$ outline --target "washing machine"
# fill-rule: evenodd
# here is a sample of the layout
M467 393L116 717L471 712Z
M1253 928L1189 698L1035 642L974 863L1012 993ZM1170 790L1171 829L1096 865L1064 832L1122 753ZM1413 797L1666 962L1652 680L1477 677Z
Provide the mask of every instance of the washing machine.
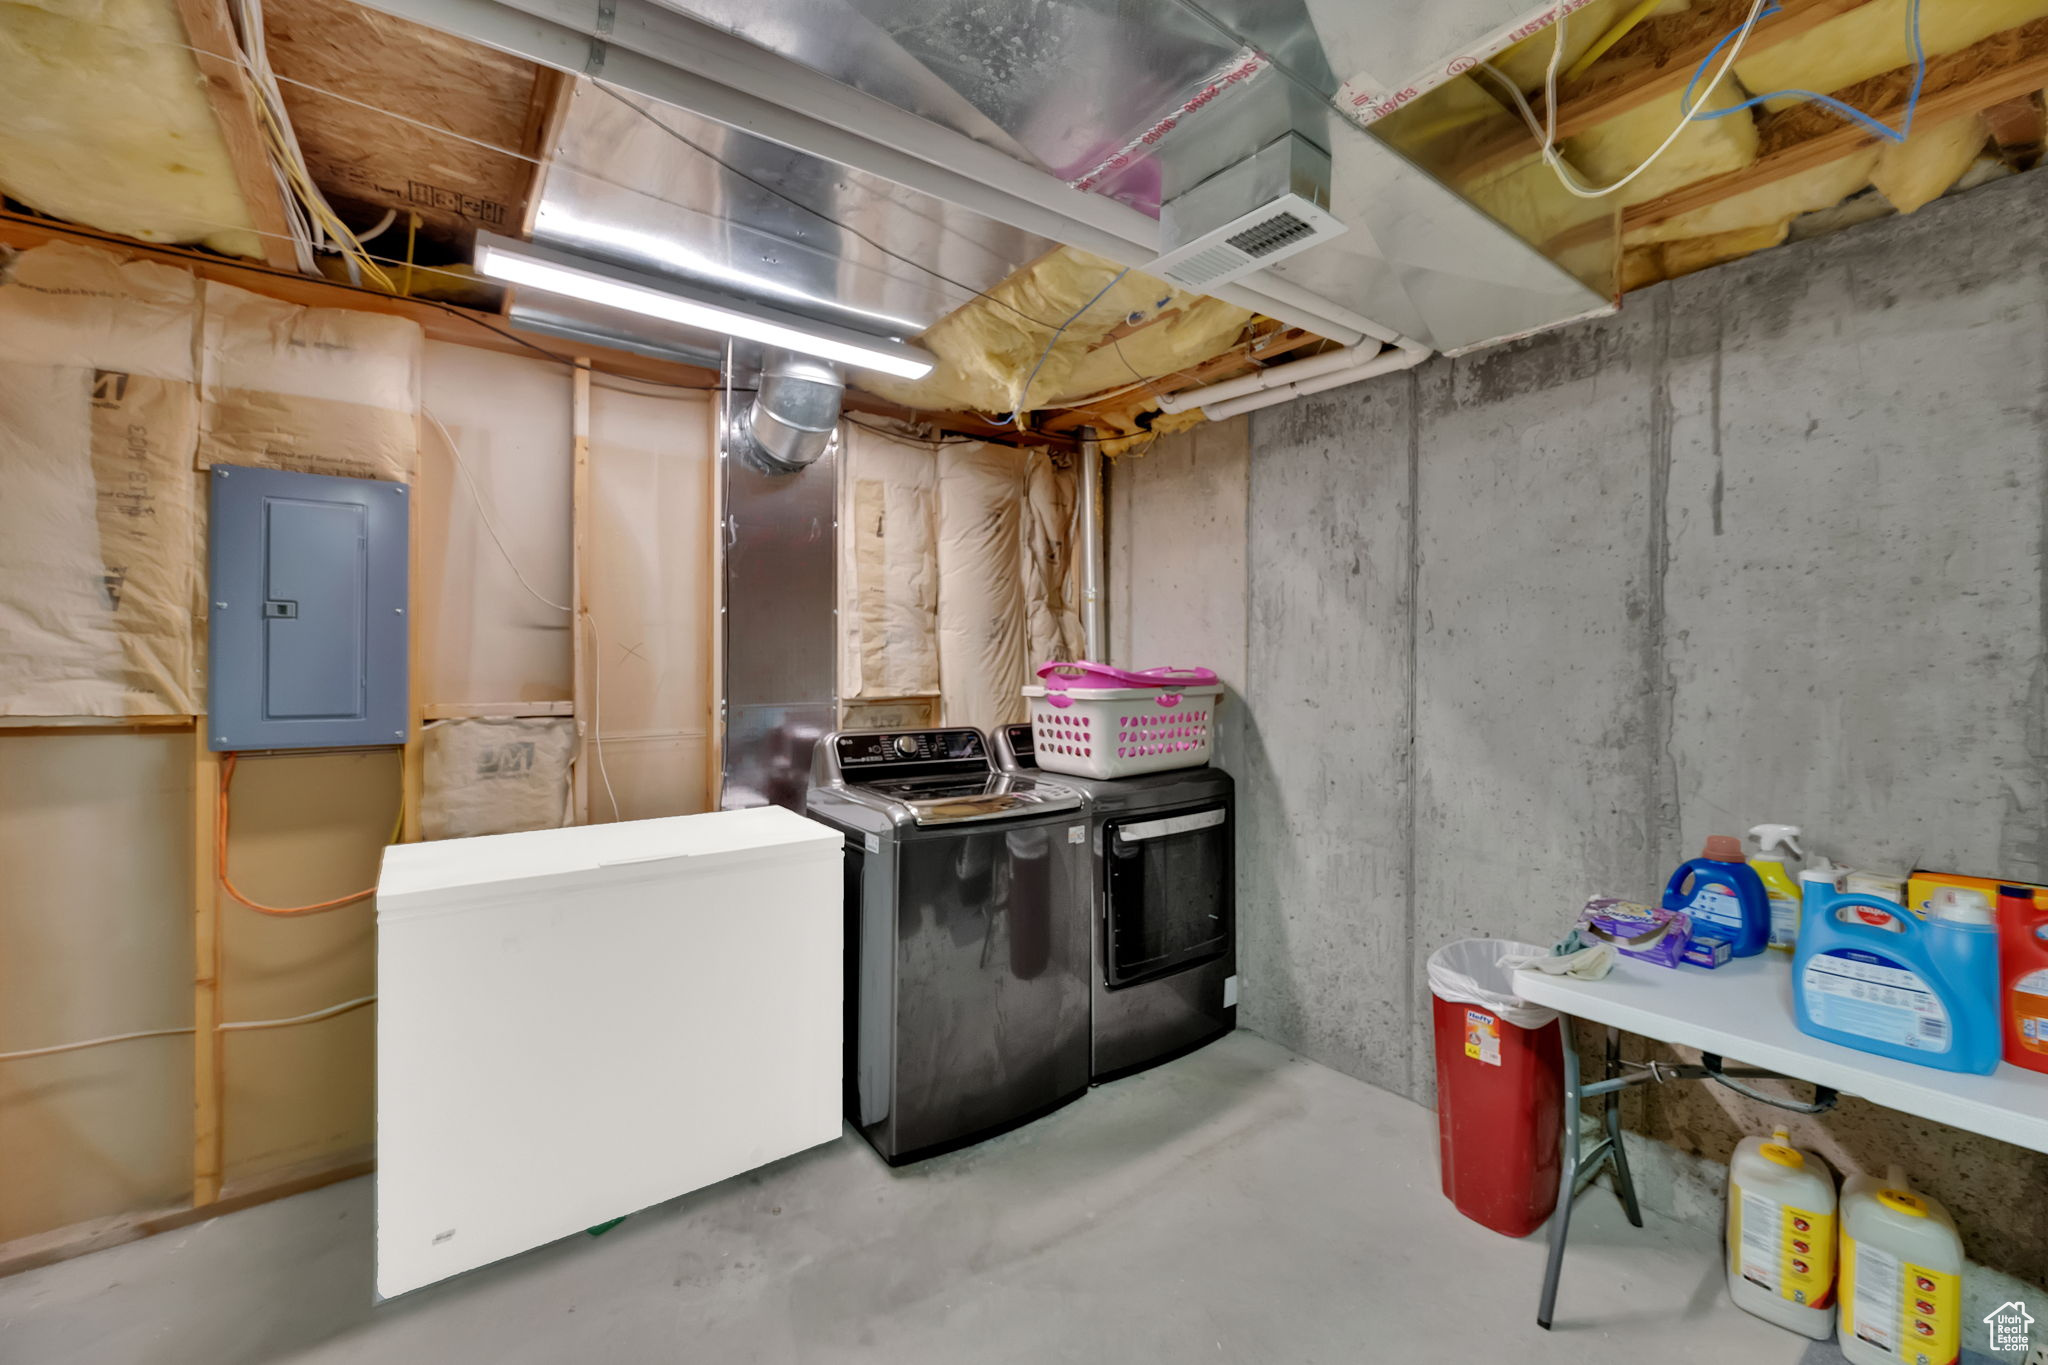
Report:
M971 728L828 734L815 748L806 813L844 833L846 844L846 1103L848 1116L886 1161L897 1165L966 1145L1046 1113L1087 1091L1090 1080L1089 832L1084 798L1058 780L999 770L985 735Z
M1234 783L1228 774L1207 765L1107 780L1048 773L1043 778L1073 787L1087 796L1089 813L1090 903L1091 1079L1100 1082L1147 1068L1199 1047L1234 1029L1237 991L1235 954ZM1030 724L1002 726L995 735L998 766L1017 776L1037 775Z

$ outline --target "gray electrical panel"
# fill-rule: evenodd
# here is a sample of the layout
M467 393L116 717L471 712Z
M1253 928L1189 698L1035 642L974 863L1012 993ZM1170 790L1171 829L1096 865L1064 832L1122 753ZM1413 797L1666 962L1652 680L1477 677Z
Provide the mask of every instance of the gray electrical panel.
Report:
M405 742L409 728L408 653L409 490L404 484L217 464L210 472L210 542L208 732L213 750L288 749L390 745Z

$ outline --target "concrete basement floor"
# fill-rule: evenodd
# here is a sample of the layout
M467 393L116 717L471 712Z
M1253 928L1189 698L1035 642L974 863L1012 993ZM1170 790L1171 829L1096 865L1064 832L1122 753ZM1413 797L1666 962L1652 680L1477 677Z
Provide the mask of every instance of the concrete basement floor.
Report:
M1812 1364L1842 1357L1743 1314L1724 1295L1716 1236L1663 1219L1632 1230L1606 1190L1589 1190L1578 1207L1554 1332L1533 1324L1545 1250L1540 1236L1513 1242L1463 1220L1438 1191L1432 1113L1242 1032L1169 1065L1103 1088L1025 1130L894 1173L854 1136L635 1215L600 1239L580 1235L379 1306L371 1306L372 1189L366 1178L0 1281L0 1359L11 1365L242 1365L249 1362L704 1362L873 1361L896 1365L1113 1360L1255 1362L1455 1361Z

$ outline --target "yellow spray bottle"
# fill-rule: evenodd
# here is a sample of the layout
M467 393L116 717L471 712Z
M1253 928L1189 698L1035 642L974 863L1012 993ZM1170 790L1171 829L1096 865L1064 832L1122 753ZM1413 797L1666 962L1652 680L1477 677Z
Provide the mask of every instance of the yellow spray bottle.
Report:
M1798 841L1802 832L1800 827L1782 824L1759 824L1748 831L1758 844L1758 851L1748 857L1748 861L1762 882L1770 902L1771 929L1768 944L1770 948L1791 952L1797 947L1802 898L1795 872L1787 867L1787 859L1804 860Z

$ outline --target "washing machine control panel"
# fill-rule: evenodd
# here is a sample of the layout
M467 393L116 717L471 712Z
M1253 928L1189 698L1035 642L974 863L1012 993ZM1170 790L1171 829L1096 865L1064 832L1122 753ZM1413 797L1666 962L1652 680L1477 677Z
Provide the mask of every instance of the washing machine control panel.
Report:
M988 766L988 751L983 735L973 728L843 734L836 741L836 757L842 772L941 764L966 767Z

